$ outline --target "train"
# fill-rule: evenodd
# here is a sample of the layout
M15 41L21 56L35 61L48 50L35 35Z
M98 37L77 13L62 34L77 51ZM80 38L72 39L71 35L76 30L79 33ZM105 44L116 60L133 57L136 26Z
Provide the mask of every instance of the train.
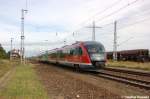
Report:
M150 60L150 51L147 49L135 49L133 50L127 50L117 51L117 60L122 61L129 61L144 62L149 62ZM107 52L107 59L113 59L113 52Z
M104 49L104 45L99 42L93 41L77 41L77 42L70 45L62 46L64 47L54 49L47 51L43 54L39 56L40 61L44 61L52 63L59 64L67 66L70 66L76 69L76 70L85 69L99 69L105 67L106 61L107 61L105 47Z

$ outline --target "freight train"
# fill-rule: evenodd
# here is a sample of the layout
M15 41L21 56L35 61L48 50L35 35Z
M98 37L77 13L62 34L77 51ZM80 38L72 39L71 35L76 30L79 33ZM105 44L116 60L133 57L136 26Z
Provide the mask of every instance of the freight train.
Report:
M95 41L87 41L81 42L83 41L79 41L71 45L67 45L61 48L57 48L52 50L46 51L47 52L39 56L40 61L46 61L52 63L58 64L62 64L64 66L69 66L73 67L78 70L81 69L99 69L105 66L106 60L106 54L104 46L100 43Z
M143 62L150 61L150 53L148 49L136 49L134 50L128 50L118 51L117 54L117 59L123 61L132 61ZM107 58L109 59L113 59L113 52L107 52Z

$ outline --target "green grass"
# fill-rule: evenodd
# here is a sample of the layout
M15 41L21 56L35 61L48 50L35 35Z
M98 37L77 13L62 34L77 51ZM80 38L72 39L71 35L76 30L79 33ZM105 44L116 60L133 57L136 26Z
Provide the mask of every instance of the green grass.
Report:
M13 67L13 63L8 60L4 60L0 59L0 78L8 71Z
M150 71L150 62L140 63L142 62L136 62L124 61L120 61L114 62L110 60L107 62L107 64L108 66L117 67L129 68L133 69L146 70Z
M12 78L5 89L0 92L0 96L7 99L48 99L47 93L45 92L44 88L39 81L35 72L33 68L33 65L29 64L31 65L17 66L16 69L15 73L14 73Z

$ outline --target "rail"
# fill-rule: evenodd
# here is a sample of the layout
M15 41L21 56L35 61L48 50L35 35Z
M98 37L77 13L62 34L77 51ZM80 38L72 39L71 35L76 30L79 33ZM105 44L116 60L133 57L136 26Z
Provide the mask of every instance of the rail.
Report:
M100 77L106 78L108 79L117 81L123 83L130 84L130 85L142 88L149 90L150 90L150 73L148 72L137 71L125 69L109 68L106 68L102 69L98 71L97 70L95 75L94 73L95 76Z

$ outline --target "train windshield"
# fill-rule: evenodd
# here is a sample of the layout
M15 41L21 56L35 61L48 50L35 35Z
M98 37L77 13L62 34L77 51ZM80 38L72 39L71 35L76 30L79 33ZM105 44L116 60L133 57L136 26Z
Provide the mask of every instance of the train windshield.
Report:
M92 54L97 53L99 53L100 54L105 52L105 50L103 46L99 44L88 44L90 45L86 45L86 46L88 53Z

